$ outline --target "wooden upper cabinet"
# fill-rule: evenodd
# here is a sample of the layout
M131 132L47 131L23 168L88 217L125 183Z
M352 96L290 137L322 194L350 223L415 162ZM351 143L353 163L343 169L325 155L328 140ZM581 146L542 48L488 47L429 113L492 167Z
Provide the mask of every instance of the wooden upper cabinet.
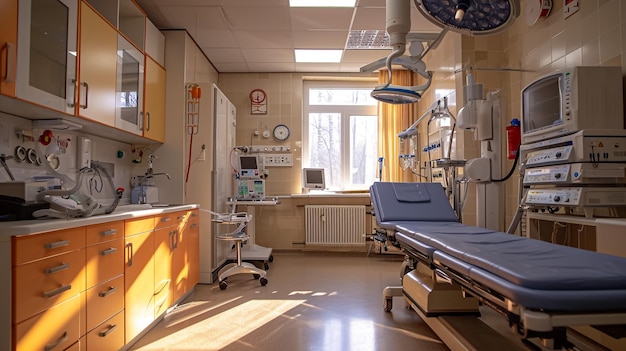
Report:
M165 81L166 77L165 70L150 57L146 57L144 101L145 105L144 111L144 137L161 142L165 142Z
M86 3L81 3L80 18L79 75L78 98L78 114L82 117L97 121L110 126L115 126L117 54L118 35L116 30Z
M0 0L0 88L0 94L15 97L16 56L17 40L17 0Z

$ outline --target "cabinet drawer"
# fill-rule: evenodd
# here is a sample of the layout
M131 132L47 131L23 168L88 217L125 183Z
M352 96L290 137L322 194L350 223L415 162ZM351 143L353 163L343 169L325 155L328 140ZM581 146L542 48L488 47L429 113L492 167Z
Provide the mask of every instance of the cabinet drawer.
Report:
M137 234L152 231L155 227L155 220L153 216L146 217L135 219L125 220L125 226L124 233L126 237Z
M90 246L99 243L112 240L119 239L124 237L124 221L114 221L116 222L111 222L93 225L86 227L86 246Z
M161 228L171 226L176 224L174 214L172 213L164 213L155 216L155 229L157 228Z
M84 227L70 229L57 231L47 233L30 235L13 238L13 265L17 265L82 248L85 246L85 231Z
M120 312L87 334L87 350L92 351L116 351L120 349L124 346L124 313Z
M122 275L112 280L104 283L103 283L86 291L86 296L87 300L86 304L87 314L87 330L90 331L107 319L124 309L124 276Z
M13 299L14 321L19 322L75 295L84 290L85 283L84 266L84 250L66 253L13 268L14 280L14 295Z
M14 326L14 331L16 347L16 351L48 350L52 351L63 350L69 347L78 341L80 336L79 318L80 308L80 296L76 296Z
M94 246L90 246L85 249L86 253L86 287L90 288L103 282L111 279L124 273L124 239L121 238L116 240L102 243Z

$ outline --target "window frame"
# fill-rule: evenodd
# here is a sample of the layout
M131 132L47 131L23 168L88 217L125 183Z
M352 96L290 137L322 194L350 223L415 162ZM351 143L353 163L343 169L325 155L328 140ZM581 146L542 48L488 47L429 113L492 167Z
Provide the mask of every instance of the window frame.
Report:
M376 116L378 119L378 103L374 105L309 105L309 93L310 89L331 89L335 88L356 89L365 89L372 90L377 83L375 79L370 80L351 80L339 81L307 80L303 81L303 107L302 130L302 168L311 167L309 157L310 153L309 140L309 114L314 113L340 113L341 139L341 151L342 155L351 155L350 154L350 116ZM352 185L350 176L351 162L350 156L346 159L342 158L341 165L341 184L339 189L332 188L331 190L364 190L362 185ZM327 187L329 182L327 179Z

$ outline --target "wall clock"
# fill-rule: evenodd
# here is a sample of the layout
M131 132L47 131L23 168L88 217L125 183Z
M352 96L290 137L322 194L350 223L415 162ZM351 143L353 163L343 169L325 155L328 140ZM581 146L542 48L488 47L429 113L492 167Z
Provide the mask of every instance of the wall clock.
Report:
M287 139L290 135L290 131L288 127L286 125L282 124L277 124L279 125L276 125L273 131L274 138L280 141L283 141Z
M255 89L250 92L249 97L251 104L251 114L267 114L267 95L264 90L260 89Z

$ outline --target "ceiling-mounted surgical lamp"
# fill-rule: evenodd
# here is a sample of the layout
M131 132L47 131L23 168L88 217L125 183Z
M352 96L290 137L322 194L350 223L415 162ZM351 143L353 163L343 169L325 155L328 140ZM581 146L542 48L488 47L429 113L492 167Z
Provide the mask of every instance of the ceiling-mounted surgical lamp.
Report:
M392 85L392 66L394 59L400 58L406 50L406 40L411 27L410 12L410 0L386 0L386 29L390 39L390 44L393 50L386 60L386 65L388 72L388 80L387 84L376 86L370 95L379 101L394 104L400 104L415 103L421 99L421 94L430 86L431 78L431 74L425 71L425 65L415 65L421 68L416 72L428 80L426 84L419 86L402 86ZM421 58L417 60L421 61Z
M413 0L417 8L424 17L439 27L446 28L468 35L485 35L497 33L513 22L519 16L520 8L520 0Z

